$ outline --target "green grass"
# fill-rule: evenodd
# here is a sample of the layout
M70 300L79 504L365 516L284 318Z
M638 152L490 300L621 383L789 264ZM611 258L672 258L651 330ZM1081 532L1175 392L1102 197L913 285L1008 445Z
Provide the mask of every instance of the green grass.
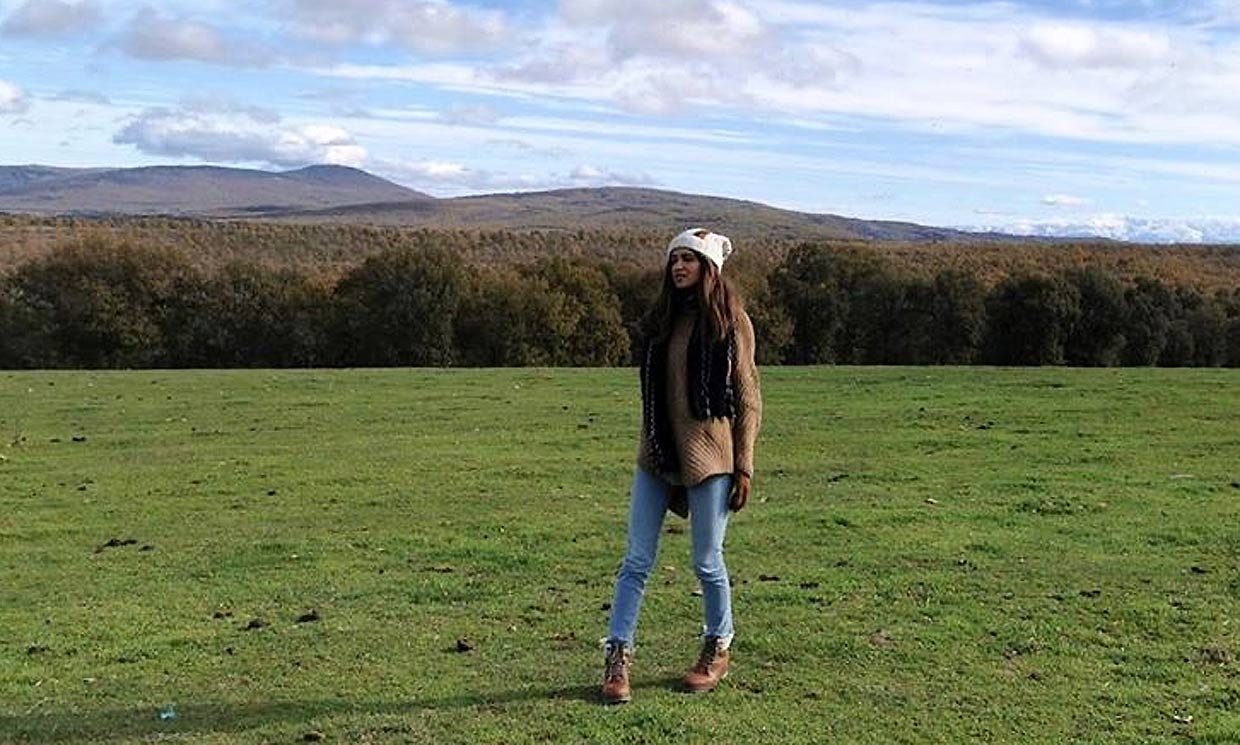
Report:
M620 558L639 411L633 370L86 372L0 373L0 742L120 741L292 742L315 730L333 742L934 742L1238 742L1240 731L1240 373L1225 370L784 368L764 370L766 421L759 443L754 505L734 518L727 541L738 633L733 674L716 694L691 698L674 685L695 655L699 613L686 533L666 533L639 630L634 703L615 709L595 703L612 580ZM313 608L320 621L296 621ZM112 538L136 543L102 548Z

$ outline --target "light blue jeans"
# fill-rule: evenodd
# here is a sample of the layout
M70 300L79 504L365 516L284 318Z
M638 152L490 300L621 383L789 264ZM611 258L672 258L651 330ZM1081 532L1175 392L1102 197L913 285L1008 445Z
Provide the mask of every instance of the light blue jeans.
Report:
M671 489L664 480L638 467L632 486L628 528L627 552L617 576L609 629L609 640L619 640L632 648L646 581L655 564L659 539ZM733 478L730 474L719 474L688 488L693 566L702 590L704 613L704 634L730 640L733 634L730 581L723 557L723 546L729 514L728 504Z

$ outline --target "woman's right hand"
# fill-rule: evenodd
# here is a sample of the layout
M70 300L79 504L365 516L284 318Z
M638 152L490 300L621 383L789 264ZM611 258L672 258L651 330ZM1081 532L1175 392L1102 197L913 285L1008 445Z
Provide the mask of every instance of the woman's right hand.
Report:
M737 513L746 506L749 498L751 487L751 476L743 471L738 471L734 474L733 489L729 501L729 509Z

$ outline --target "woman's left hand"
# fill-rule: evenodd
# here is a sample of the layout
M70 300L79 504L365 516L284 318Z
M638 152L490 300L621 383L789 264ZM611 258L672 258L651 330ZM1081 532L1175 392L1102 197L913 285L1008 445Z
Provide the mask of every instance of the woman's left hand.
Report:
M737 471L734 476L733 489L729 501L729 507L733 512L738 512L746 506L749 498L751 486L751 479L750 475L742 471Z

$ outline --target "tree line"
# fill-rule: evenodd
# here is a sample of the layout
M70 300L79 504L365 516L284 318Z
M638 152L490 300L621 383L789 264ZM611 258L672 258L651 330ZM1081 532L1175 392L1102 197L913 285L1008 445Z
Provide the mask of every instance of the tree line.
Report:
M244 260L207 268L194 264L187 254L95 236L71 243L24 263L0 279L0 368L39 368L407 366L601 366L632 364L640 345L640 319L660 286L660 270L602 259L554 256L513 263L477 263L441 246L398 247L379 251L335 275ZM741 261L727 266L755 323L761 364L923 364L1240 366L1240 286L1209 291L1144 277L1125 279L1110 271L1088 266L1050 272L1020 271L992 283L954 267L929 275L905 271L876 252L854 247L802 244L787 251L777 263Z
M471 264L495 265L528 263L550 256L598 260L629 267L651 268L658 261L668 236L680 230L672 224L663 228L635 225L611 228L585 227L571 230L545 228L425 227L339 223L276 222L269 220L216 220L182 217L0 215L0 274L9 273L30 260L47 255L57 247L95 237L137 245L172 247L185 253L196 266L210 272L238 261L338 276L370 256L390 250L443 248ZM724 228L739 250L731 261L757 265L765 273L804 240L834 250L856 250L879 255L902 273L931 278L944 268L976 275L988 288L1009 275L1034 272L1053 273L1092 266L1111 273L1128 283L1141 276L1177 286L1190 286L1211 292L1240 285L1240 252L1236 246L1123 244L1098 240L978 239L911 241L874 241L799 233L732 216L736 229ZM716 215L727 225L727 215Z

